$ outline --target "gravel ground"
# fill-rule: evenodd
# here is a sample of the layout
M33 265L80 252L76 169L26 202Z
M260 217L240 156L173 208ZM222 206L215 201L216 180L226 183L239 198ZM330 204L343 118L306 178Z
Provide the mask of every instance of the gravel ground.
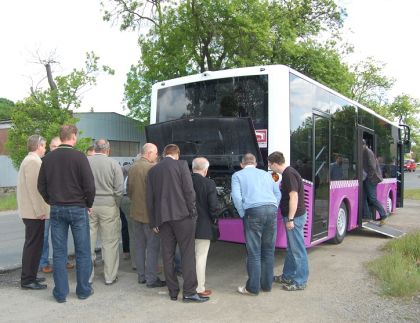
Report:
M119 280L116 284L109 286L103 284L102 265L97 266L94 284L95 294L87 300L81 301L75 295L75 270L69 270L70 293L65 304L56 303L51 294L53 284L52 275L47 275L48 290L39 291L22 291L19 287L20 270L0 274L0 322L55 322L59 321L72 322L214 322L352 322L356 321L371 322L420 322L420 295L407 299L388 298L381 295L377 282L369 276L365 268L365 263L381 254L381 248L389 239L363 230L359 230L349 234L341 245L334 245L326 243L309 250L310 276L308 287L305 291L289 292L281 290L280 285L275 284L271 293L262 293L257 297L239 295L236 291L237 286L244 284L246 278L245 261L245 251L242 245L219 242L212 244L208 260L206 287L214 290L210 302L202 304L184 304L181 300L170 302L166 288L151 289L137 283L136 274L132 269L128 260L121 260ZM389 220L390 225L407 231L420 230L420 221L418 211L420 202L406 201L405 209L400 209ZM276 255L276 274L281 272L284 256L284 250L277 250Z

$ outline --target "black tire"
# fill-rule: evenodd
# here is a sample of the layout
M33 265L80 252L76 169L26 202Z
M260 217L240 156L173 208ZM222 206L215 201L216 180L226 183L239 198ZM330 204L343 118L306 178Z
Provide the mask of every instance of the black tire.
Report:
M335 236L332 240L332 243L336 244L340 244L344 239L347 231L348 215L347 207L346 206L344 202L342 202L338 210L336 225L336 232Z

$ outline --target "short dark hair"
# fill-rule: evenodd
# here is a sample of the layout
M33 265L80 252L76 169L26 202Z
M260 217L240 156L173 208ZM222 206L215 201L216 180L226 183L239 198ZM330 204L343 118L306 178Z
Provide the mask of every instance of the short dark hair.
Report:
M72 138L72 134L77 135L78 130L76 126L72 125L62 125L60 129L60 134L59 134L61 142L62 141L71 140Z
M283 153L279 152L280 151L276 151L272 153L268 156L268 161L271 163L275 163L280 165L285 163L285 159Z
M165 146L163 153L164 156L171 155L180 155L180 151L179 147L175 144L167 144L169 145Z

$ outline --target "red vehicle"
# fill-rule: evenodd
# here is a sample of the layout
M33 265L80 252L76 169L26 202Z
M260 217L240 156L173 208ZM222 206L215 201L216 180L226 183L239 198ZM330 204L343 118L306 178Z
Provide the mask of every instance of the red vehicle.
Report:
M404 163L404 171L413 172L417 171L416 170L416 162L415 164L414 160L405 160Z

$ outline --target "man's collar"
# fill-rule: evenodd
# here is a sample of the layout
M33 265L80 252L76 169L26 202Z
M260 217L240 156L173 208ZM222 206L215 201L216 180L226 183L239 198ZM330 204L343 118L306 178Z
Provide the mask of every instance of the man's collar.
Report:
M147 161L145 162L152 163L151 161L146 158L147 157L142 156L141 158L140 156L140 160Z
M248 168L252 168L250 167L254 168L257 166L255 165L247 165L243 167L245 168L243 169Z

